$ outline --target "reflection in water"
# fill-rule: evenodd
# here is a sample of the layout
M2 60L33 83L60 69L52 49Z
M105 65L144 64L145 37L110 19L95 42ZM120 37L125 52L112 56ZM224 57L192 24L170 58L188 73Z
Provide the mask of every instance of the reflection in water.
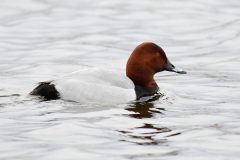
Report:
M147 101L141 102L138 101L130 105L125 109L132 112L130 113L132 114L129 114L130 117L142 119L143 118L149 118L153 117L153 114L156 113L163 114L162 111L166 110L163 108L156 108L154 105L154 101L159 100L160 97L162 97L162 95L158 95L156 96L155 96L151 99Z
M165 143L166 141L166 139L156 139L155 137L156 135L161 133L170 132L171 130L165 127L157 127L152 124L146 124L148 123L144 124L143 125L143 126L138 127L123 131L118 131L127 138L121 141L124 141L131 142L135 143L139 145L156 145L160 143ZM144 130L144 132L138 132L142 130Z
M156 124L144 123L142 125L137 127L131 128L124 130L117 131L126 137L121 141L126 141L135 143L139 145L156 145L160 143L165 143L167 138L159 139L154 138L159 134L172 131L169 128L165 127L157 127ZM158 95L147 101L143 102L136 102L133 104L129 105L126 109L126 110L131 112L127 115L130 117L138 119L153 118L155 113L156 114L163 114L164 108L158 108L154 105L154 101L159 100L159 98L163 96L162 95ZM177 135L181 133L176 134Z

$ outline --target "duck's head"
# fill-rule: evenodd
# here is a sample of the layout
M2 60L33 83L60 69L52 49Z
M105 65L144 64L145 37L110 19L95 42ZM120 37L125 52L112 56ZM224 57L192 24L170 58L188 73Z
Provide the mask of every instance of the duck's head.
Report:
M155 73L163 71L168 71L175 72L180 74L184 74L187 72L176 69L174 65L172 64L171 64L162 48L155 44L150 42L146 42L137 46L129 57L126 68L126 73L128 77L132 80L135 85L135 89L136 93L138 99L145 96L149 96L157 92L158 90L158 86L153 77Z

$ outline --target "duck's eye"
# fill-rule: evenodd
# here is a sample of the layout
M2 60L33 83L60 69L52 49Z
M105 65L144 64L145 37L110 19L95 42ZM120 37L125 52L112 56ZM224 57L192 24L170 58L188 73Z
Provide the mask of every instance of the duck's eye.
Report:
M176 67L172 64L171 63L172 68L174 68Z

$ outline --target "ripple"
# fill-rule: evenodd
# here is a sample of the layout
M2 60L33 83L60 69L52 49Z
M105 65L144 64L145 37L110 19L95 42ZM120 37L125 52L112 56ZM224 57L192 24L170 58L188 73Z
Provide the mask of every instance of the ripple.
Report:
M235 160L239 159L239 102L240 89L239 82L239 49L240 36L239 26L240 4L238 0L221 1L215 0L207 1L193 0L173 1L153 0L146 1L142 0L121 1L111 0L98 1L94 0L71 0L67 1L61 0L25 0L19 1L10 0L1 2L0 11L0 107L0 141L2 145L0 149L0 159L66 159L70 160L79 159L113 159L117 160L138 159L144 160L159 159L213 159L217 157L220 160L228 159ZM142 41L152 41L163 47L172 63L184 69L189 73L183 76L162 72L155 77L163 95L146 102L135 102L113 106L85 105L78 103L59 100L46 102L28 96L29 92L37 82L63 77L68 73L82 68L93 67L100 67L124 69L126 61L133 48Z

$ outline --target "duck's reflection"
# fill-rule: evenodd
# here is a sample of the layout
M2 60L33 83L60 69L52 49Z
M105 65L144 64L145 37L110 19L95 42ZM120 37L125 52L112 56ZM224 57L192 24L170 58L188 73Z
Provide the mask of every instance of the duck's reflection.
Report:
M140 145L156 145L160 143L165 143L166 141L167 136L161 136L162 133L171 132L170 128L164 127L159 127L158 123L153 124L149 123L144 123L144 120L142 124L143 125L123 130L117 130L120 134L124 135L124 139L120 140L123 141L132 142L137 144ZM165 109L163 108L159 108L154 105L155 102L161 98L161 95L158 95L153 98L147 101L143 102L136 102L130 105L125 108L127 111L131 111L126 115L128 116L135 119L146 119L154 118L155 115L160 114L164 114ZM163 138L158 138L161 137Z
M161 96L162 95L158 95L156 96L151 99L147 101L141 102L138 101L126 107L126 110L130 111L130 114L127 114L131 117L140 119L145 118L149 118L153 117L154 113L163 114L164 108L156 108L154 105L154 101L159 100L159 99Z
M157 127L152 124L142 124L144 125L139 127L128 129L130 130L123 130L119 131L121 134L125 136L125 138L120 141L125 141L135 143L139 145L156 145L160 143L164 143L166 142L166 138L159 139L155 138L155 136L161 133L168 132L172 131L171 130L165 127ZM142 133L138 133L138 130L140 130L142 129L146 130L146 132ZM147 131L148 129L150 131Z

